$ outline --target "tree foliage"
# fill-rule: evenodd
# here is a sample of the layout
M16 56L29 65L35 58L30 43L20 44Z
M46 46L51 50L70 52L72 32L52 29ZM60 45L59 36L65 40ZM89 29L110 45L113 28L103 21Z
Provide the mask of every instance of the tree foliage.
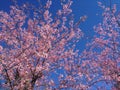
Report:
M36 0L38 4L22 3L24 4L20 5L14 0L13 0L14 4L10 6L10 12L0 11L0 77L2 81L0 84L0 86L10 90L70 90L108 90L109 87L112 90L120 90L120 30L120 14L116 10L116 4L112 7L106 7L99 2L99 6L104 10L102 15L103 19L101 23L100 23L94 27L95 34L92 40L87 44L86 49L85 48L81 54L76 46L76 45L83 36L83 34L79 26L81 22L85 21L86 16L81 17L77 22L75 22L71 7L72 3L72 0L60 0L61 7L53 16L51 12L52 0L48 0L44 3Z
M53 90L65 88L76 88L79 84L75 82L80 79L78 73L77 75L78 70L76 69L77 67L77 62L79 61L79 57L78 50L75 50L75 46L76 42L78 42L82 36L83 35L81 31L78 27L80 23L81 22L85 20L86 16L82 17L79 21L75 23L71 8L70 7L73 1L69 0L63 3L61 0L61 7L63 7L56 12L56 16L52 16L52 14L50 11L50 7L52 3L52 1L48 0L45 5L42 5L39 1L39 7L36 7L35 5L27 3L28 4L23 4L22 6L18 5L16 1L14 6L10 6L10 12L0 11L0 73L1 77L4 81L3 83L3 87L5 87L11 90L31 90L35 88L38 89ZM54 74L59 75L56 77L58 81L53 80L49 75ZM64 73L58 73L56 72L63 69Z

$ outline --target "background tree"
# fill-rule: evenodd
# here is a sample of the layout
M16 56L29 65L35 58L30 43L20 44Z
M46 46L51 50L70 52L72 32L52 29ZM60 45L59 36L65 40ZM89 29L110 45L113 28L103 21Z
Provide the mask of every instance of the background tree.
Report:
M45 5L42 5L39 1L39 6L37 6L30 4L24 4L21 6L17 4L17 2L16 1L14 6L10 6L10 11L8 12L0 11L0 73L1 77L3 80L2 86L11 90L32 90L36 88L36 89L49 90L72 89L76 90L84 88L84 87L80 82L80 78L81 74L77 72L81 69L79 69L80 55L78 54L79 50L75 50L75 45L76 43L82 36L83 35L81 31L78 27L81 21L84 21L86 18L86 16L82 17L77 23L74 22L74 18L72 14L72 11L70 7L73 1L69 0L65 2L61 0L61 3L62 9L58 10L55 17L50 13L50 7L53 1L49 0L48 0ZM53 79L49 76L52 74L57 74L57 81L51 80ZM58 69L64 71L64 73L57 73Z
M120 16L119 12L116 11L116 5L115 5L111 8L106 7L99 2L99 5L104 11L102 15L103 17L103 21L96 26L94 28L96 33L91 43L88 44L88 48L83 52L83 57L85 63L86 61L86 66L88 71L87 74L92 82L90 85L90 86L95 85L97 86L97 89L102 90L100 89L108 90L109 87L110 89L111 90L120 90ZM102 84L102 87L100 87L100 84L97 84L100 82L104 82L107 84ZM93 77L94 78L91 78L89 77Z

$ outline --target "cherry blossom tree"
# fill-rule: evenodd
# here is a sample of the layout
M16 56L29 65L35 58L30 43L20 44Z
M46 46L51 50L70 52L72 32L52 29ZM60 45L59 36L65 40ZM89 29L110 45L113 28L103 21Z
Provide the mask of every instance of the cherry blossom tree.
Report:
M11 5L9 12L0 11L0 71L1 87L11 90L63 90L104 90L108 90L109 87L112 90L120 90L120 41L119 43L120 37L120 14L116 10L116 4L111 8L106 7L99 2L99 5L104 11L102 15L103 21L94 27L95 32L95 36L92 40L92 42L88 43L86 49L80 54L78 49L77 49L76 45L79 41L83 35L83 34L79 26L81 22L85 21L86 16L81 17L79 21L74 23L74 16L72 12L71 6L72 4L72 0L61 0L60 5L61 3L61 7L54 16L50 11L52 3L52 0L47 0L45 5L38 0L39 5L37 6L29 3L25 3L22 5L17 4L16 0L13 0L15 5Z
M92 86L96 85L98 90L108 90L109 87L110 89L111 90L120 90L120 13L116 10L116 6L115 4L112 8L106 7L99 2L99 5L104 11L102 15L103 17L103 21L96 26L95 25L94 29L96 33L92 41L86 45L88 46L86 50L85 49L82 56L84 60L84 63L86 63L87 71L88 76L92 82L90 85L91 86ZM102 84L101 88L99 82L105 83L106 84Z
M74 22L74 18L72 13L72 9L70 7L73 1L69 0L65 2L61 0L61 7L63 7L56 12L56 16L53 16L51 12L50 13L50 9L52 2L51 0L48 0L45 5L42 5L39 1L39 6L35 7L35 5L28 4L24 4L21 6L16 3L15 1L15 5L11 5L10 8L10 12L0 11L0 76L2 80L2 86L11 90L31 90L35 89L40 90L56 90L65 89L84 90L85 84L84 86L81 82L82 73L81 72L82 68L80 68L80 59L79 50L76 50L76 44L80 39L83 35L80 28L79 29L79 24L86 19L86 16L81 17L78 21L79 22ZM53 74L57 75L57 81L56 81L51 78L51 74ZM63 73L58 73L59 70L63 71ZM117 37L115 33L114 33L116 37L113 38Z

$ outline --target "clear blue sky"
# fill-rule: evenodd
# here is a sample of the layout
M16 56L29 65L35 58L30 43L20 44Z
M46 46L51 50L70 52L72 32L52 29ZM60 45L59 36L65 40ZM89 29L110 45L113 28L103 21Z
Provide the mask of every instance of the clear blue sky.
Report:
M82 23L81 23L80 27L85 34L87 36L92 37L94 34L93 26L98 24L102 19L101 14L102 14L102 10L99 6L98 8L97 1L101 1L102 2L108 6L109 6L110 2L109 4L109 0L72 0L74 1L72 7L75 18L76 23L79 20L80 16L87 15L88 17L86 21ZM1 0L0 3L0 10L9 11L9 5L13 4L10 1L12 0ZM57 9L61 7L60 6L58 2L60 1L58 0L52 0L53 2L53 4L51 8L51 12L54 14ZM78 46L81 51L85 48L86 40L87 39L83 39L79 42ZM112 5L113 3L117 3L118 4L118 8L120 8L120 1L118 0L110 0L112 1ZM29 1L33 3L34 0L18 0L21 2L25 1ZM43 1L45 0L40 0Z

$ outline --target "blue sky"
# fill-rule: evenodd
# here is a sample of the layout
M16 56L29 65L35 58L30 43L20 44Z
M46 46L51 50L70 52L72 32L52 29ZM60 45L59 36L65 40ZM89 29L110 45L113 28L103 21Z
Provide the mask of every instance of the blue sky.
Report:
M74 0L72 7L74 16L76 23L79 19L81 15L82 16L87 15L88 18L87 19L85 22L81 23L80 27L85 35L89 37L92 37L94 34L93 26L98 24L98 23L102 21L102 15L101 17L102 11L102 9L97 5L97 1L101 1L102 2L108 6L109 6L110 2L109 4L109 0ZM0 3L0 10L7 11L9 11L9 5L13 4L10 1L12 0L1 0ZM51 7L51 12L54 14L57 9L61 7L60 6L58 2L60 1L58 0L52 0L53 2L52 9ZM82 51L85 47L86 42L90 40L83 39L81 40L80 41L78 45L78 48ZM115 3L119 4L118 7L119 9L120 7L120 1L118 0L111 0L113 5L113 3ZM27 0L25 1L29 1L33 3L34 0ZM19 0L19 2L22 2L26 0L24 0ZM42 1L44 0L40 0Z

